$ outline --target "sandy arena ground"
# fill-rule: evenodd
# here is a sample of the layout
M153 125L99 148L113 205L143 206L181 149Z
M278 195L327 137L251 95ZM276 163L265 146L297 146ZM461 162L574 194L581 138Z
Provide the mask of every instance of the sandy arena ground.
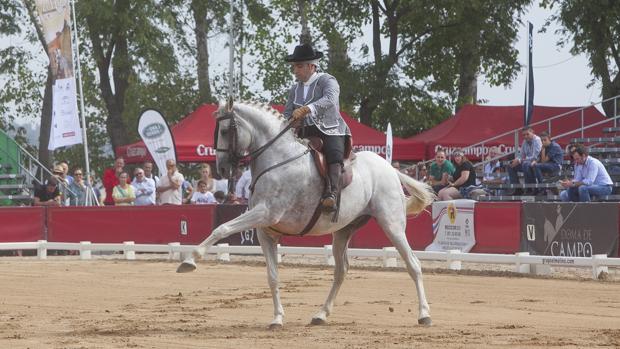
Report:
M270 332L266 327L272 318L272 301L267 285L264 265L251 261L231 263L201 262L197 271L189 274L175 274L176 262L149 260L130 261L116 260L79 261L74 258L51 257L47 260L0 258L0 348L525 348L554 347L563 348L620 348L620 281L593 281L582 278L555 279L491 275L470 275L427 270L424 280L434 323L432 327L417 326L417 300L413 283L403 269L352 268L343 286L327 326L310 326L309 321L326 297L333 273L328 267L287 264L280 267L281 292L286 314L284 329Z

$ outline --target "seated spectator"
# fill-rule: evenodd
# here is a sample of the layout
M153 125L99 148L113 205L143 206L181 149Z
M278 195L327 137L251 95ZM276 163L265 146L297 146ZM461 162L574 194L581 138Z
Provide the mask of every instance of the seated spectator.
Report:
M426 166L424 163L421 163L418 167L417 179L422 182L426 182L428 179L427 167Z
M501 154L498 147L494 146L489 149L489 152L486 158L487 163L484 166L483 173L482 185L496 184L500 184L504 183L504 179L502 171L502 166L500 160Z
M476 175L475 170L471 162L467 159L462 151L458 150L453 153L453 157L456 164L454 174L453 172L454 181L449 183L446 187L442 188L438 193L438 197L440 201L450 200L468 197L469 191L470 190L475 187L476 181Z
M511 185L512 184L519 184L518 172L522 172L524 175L524 183L535 183L535 179L532 167L531 166L532 162L537 160L541 152L542 144L540 137L536 136L532 128L528 127L522 130L522 135L524 139L519 152L515 154L515 158L506 168L509 175ZM516 189L515 195L520 195L524 192L520 189Z
M167 173L159 179L159 183L156 189L159 194L159 204L165 204L182 205L182 186L185 180L183 175L177 170L176 162L172 159L166 160Z
M77 167L73 173L74 175L72 183L69 185L69 189L68 194L71 206L86 206L86 197L88 188L84 180L84 173L82 168Z
M564 154L562 149L556 142L552 141L550 135L546 132L542 132L540 135L542 146L540 157L540 162L534 161L532 163L533 170L537 183L543 183L543 172L552 176L557 176L561 170Z
M134 189L128 182L128 176L127 172L122 172L119 176L119 184L114 187L113 190L112 196L116 206L121 206L134 205L136 197Z
M33 206L61 206L61 195L58 186L58 180L53 176L46 181L44 185L38 187L35 191L34 195Z
M401 169L400 162L396 161L393 161L392 164L391 164L393 168L399 171L401 171Z
M190 200L191 204L210 204L217 203L216 199L211 192L207 190L208 186L206 182L201 179L198 183L198 190L194 192Z
M155 184L153 179L145 177L145 171L141 168L137 167L134 171L134 179L131 184L134 189L136 198L135 201L135 205L143 206L150 205L155 205Z
M224 203L226 199L226 195L224 191L216 191L214 194L214 198L215 198L218 204L220 204Z
M251 171L248 167L243 173L236 184L235 193L236 199L243 203L247 203L250 199L251 193L249 189L252 179Z
M573 180L567 179L560 181L561 186L566 189L559 194L562 201L585 202L591 202L591 196L602 196L611 194L613 183L603 164L595 158L588 155L587 149L584 146L580 145L575 147L571 155L575 163L574 176Z
M440 149L436 152L435 161L431 164L430 169L430 175L428 180L428 184L432 186L433 190L437 193L449 184L448 181L449 177L453 174L455 170L454 165L450 161L446 159L446 155L445 151Z

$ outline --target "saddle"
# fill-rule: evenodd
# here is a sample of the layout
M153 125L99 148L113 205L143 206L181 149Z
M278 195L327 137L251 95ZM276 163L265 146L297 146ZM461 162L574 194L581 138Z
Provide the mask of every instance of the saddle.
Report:
M308 137L311 153L320 176L326 183L328 175L327 172L328 165L326 162L325 156L322 152L323 142L321 138L311 136L313 137ZM347 187L352 181L352 169L351 165L357 156L352 150L352 137L348 136L345 139L345 144L343 166L343 172L340 178L340 186L341 190Z

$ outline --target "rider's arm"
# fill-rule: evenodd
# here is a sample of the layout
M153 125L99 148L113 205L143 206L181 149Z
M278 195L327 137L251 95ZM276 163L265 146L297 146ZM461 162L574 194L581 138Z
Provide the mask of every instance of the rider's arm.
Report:
M308 105L310 108L313 115L323 115L325 111L329 110L339 104L339 96L340 90L339 85L335 78L327 75L323 75L318 79L322 79L318 83L323 83L323 96L316 101L309 104Z

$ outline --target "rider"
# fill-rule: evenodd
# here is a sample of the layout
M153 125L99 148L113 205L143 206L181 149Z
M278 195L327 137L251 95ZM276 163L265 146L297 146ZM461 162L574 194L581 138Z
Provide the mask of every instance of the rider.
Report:
M293 54L288 56L284 59L291 64L293 73L298 81L290 89L284 113L285 117L300 122L298 133L302 137L308 137L312 136L321 138L324 144L323 149L328 165L328 176L329 182L322 199L322 204L324 208L330 211L337 209L337 200L340 189L340 178L343 168L343 160L346 137L351 135L349 128L340 114L339 103L339 96L340 88L336 79L331 75L317 71L319 59L323 57L323 53L315 50L310 44L303 44L295 47Z

